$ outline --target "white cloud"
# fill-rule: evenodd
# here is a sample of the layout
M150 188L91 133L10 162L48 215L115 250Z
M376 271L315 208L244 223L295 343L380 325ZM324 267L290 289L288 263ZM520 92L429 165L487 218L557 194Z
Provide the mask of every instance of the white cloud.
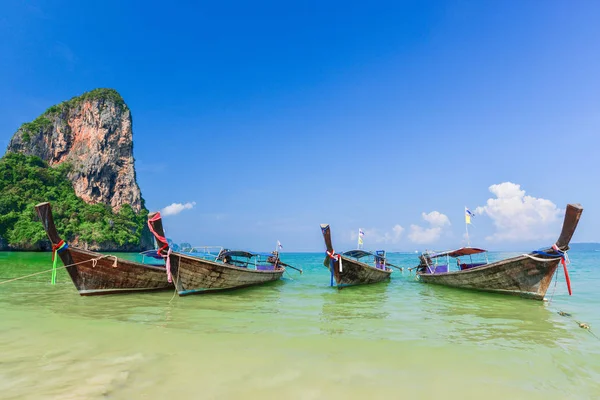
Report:
M367 229L363 229L364 233L364 237L363 239L365 243L374 243L395 244L399 242L405 229L400 225L396 224L389 230L379 230L375 228ZM350 233L351 240L356 241L358 238L358 231L356 230Z
M429 223L430 227L428 228L413 224L410 227L410 232L408 236L411 241L418 244L429 244L439 240L445 226L451 225L449 218L444 214L437 211L433 211L429 213L422 212L422 219Z
M444 214L441 213L437 211L433 211L428 214L424 213L423 211L422 216L422 217L425 221L429 222L431 226L438 227L442 227L446 225L450 225L450 221L448 217Z
M558 235L560 217L563 212L550 200L530 196L517 184L510 182L491 185L488 190L497 197L488 199L485 206L476 207L475 213L482 215L486 215L491 218L496 229L495 233L485 239L492 241L511 241L524 240L551 239Z
M418 225L412 225L410 226L411 231L409 235L408 235L411 241L418 244L427 244L432 243L438 240L442 232L442 228L440 227L424 228Z
M196 202L188 202L184 204L180 203L172 203L171 205L164 207L161 211L162 216L176 215L183 211L187 209L192 209L196 204Z

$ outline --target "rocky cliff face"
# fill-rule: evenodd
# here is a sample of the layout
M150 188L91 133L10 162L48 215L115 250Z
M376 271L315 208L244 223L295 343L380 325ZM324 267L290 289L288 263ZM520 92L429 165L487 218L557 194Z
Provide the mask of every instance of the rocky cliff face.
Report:
M103 203L111 206L116 213L123 204L130 204L137 213L143 208L140 189L136 181L133 152L131 113L121 97L116 91L108 89L98 89L50 108L33 122L22 125L10 141L7 151L38 156L53 166L66 162L70 163L72 169L68 176L72 182L77 195L89 204Z
M112 89L97 89L51 107L34 121L22 125L11 139L6 152L37 156L47 162L50 168L68 162L69 170L67 176L73 185L76 195L88 204L102 203L108 205L117 214L125 204L129 204L135 213L146 212L140 189L137 183L134 165L132 134L132 120L130 111L120 95ZM139 246L131 244L121 246L110 242L94 243L79 243L81 247L102 251L135 251L148 249L154 247L152 235L144 224ZM0 236L0 248L10 246ZM10 249L27 249L14 246ZM73 238L74 244L78 244L77 238Z

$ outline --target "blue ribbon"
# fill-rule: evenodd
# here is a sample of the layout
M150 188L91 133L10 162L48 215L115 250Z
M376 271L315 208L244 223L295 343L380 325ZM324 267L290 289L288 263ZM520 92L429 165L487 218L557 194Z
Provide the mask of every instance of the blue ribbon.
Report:
M549 253L539 250L537 250L532 252L534 254L545 256L553 258L564 258L564 252L555 249L556 253Z
M333 258L330 258L330 270L331 274L330 281L330 286L334 286L334 269L335 267Z

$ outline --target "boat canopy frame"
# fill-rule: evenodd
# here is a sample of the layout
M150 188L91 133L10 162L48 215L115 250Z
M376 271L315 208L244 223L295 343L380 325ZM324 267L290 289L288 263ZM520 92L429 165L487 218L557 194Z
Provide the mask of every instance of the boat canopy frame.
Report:
M373 257L376 259L386 260L385 254L385 251L383 254L379 254L371 252L361 249L353 249L355 250L351 250L341 253L344 256L354 258L358 260L365 257Z
M279 253L277 252L268 253L264 252L254 252L242 250L235 250L223 249L219 254L215 261L221 262L244 268L251 266L258 270L260 266L273 265L279 263Z
M487 250L479 248L464 247L458 249L440 252L432 252L428 253L429 257L433 259L439 257L449 256L450 257L456 258L464 256L482 253L487 253Z
M489 264L488 251L484 249L469 247L464 247L458 249L438 252L430 251L425 251L422 255L424 263L425 262L428 273L435 273L438 267L440 258L445 258L447 271L450 272L450 257L457 259L457 264L460 268L459 257L468 256L470 263L468 264L477 267ZM485 254L485 263L480 265L473 262L472 255L476 254Z

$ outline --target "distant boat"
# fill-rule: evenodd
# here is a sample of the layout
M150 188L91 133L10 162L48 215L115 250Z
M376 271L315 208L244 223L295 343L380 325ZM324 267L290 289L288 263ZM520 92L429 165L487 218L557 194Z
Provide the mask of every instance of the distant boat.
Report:
M322 224L321 229L325 242L327 254L323 264L331 271L331 286L334 286L334 280L338 288L357 285L376 283L384 281L390 278L392 271L388 266L385 256L385 251L379 251L375 253L368 252L361 249L353 250L339 254L335 253L332 244L330 230L330 226L326 224ZM371 263L366 263L367 259Z
M177 291L180 296L205 292L234 289L262 284L280 279L285 271L285 266L290 266L280 261L278 252L274 252L265 257L259 253L222 249L212 258L189 252L177 252L170 248L165 238L162 220L159 213L151 213L148 217L148 224L155 237L160 248L159 253L169 260L169 269Z
M551 248L491 263L486 262L482 263L461 263L458 258L486 252L486 250L468 247L441 253L423 253L419 258L421 263L416 267L419 281L459 288L508 294L540 300L544 298L558 265L564 258L564 254L569 248L569 244L578 224L583 208L578 204L567 205L561 234L555 245ZM450 259L456 260L458 270L450 271ZM569 290L571 292L566 264L563 264ZM439 259L447 259L445 265L439 263Z
M125 260L116 256L89 251L67 245L60 237L55 227L50 203L46 202L39 204L35 207L48 237L53 247L57 252L73 282L80 295L84 296L173 289L173 284L168 282L164 262L159 265L151 265ZM153 250L148 253L157 251Z

